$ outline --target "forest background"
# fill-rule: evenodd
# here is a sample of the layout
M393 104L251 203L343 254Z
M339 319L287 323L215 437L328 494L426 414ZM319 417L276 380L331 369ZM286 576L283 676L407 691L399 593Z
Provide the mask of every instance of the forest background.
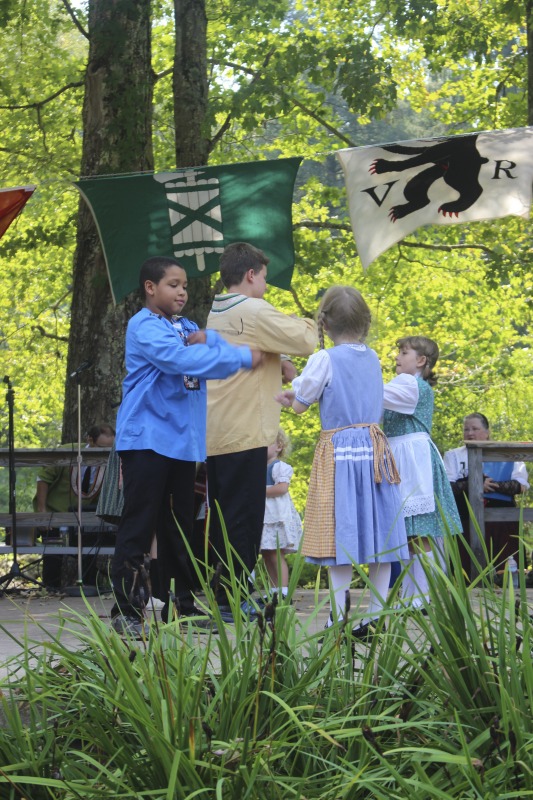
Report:
M15 392L15 442L18 447L45 447L76 440L76 383L65 377L88 357L95 363L82 377L82 427L99 420L114 423L123 375L123 336L127 320L140 304L134 295L113 308L95 226L71 182L83 175L112 174L303 155L293 209L296 266L291 292L270 288L266 298L288 314L315 315L320 293L335 282L359 287L372 309L373 321L369 342L381 357L385 380L394 376L395 339L411 333L430 335L441 349L433 435L442 452L462 441L462 416L476 410L490 417L494 439L529 439L532 401L531 292L533 282L531 221L513 218L484 223L424 228L378 258L365 273L362 269L349 223L342 173L333 153L342 147L533 125L531 63L532 3L513 0L417 0L413 2L374 0L231 0L173 0L2 0L0 7L0 187L36 183L36 193L0 242L0 349L3 375L10 376ZM316 408L301 419L284 410L281 423L292 438L295 475L290 488L299 510L303 512L311 460L319 428ZM218 278L193 281L187 314L203 325ZM27 469L18 473L18 510L29 509L35 478ZM7 447L8 417L6 402L1 411L1 443ZM1 475L0 500L7 509L7 475Z

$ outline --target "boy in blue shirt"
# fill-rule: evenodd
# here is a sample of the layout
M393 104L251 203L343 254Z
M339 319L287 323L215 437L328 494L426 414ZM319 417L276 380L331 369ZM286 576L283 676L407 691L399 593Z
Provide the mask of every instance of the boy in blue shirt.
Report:
M140 286L145 305L128 323L126 338L126 377L123 384L123 399L118 413L116 447L122 461L124 508L118 530L111 574L116 603L111 612L113 629L138 636L146 631L143 610L149 596L144 564L153 533L157 533L159 577L166 595L174 579L176 611L181 617L194 617L196 626L209 627L211 621L195 608L192 593L194 582L187 550L176 521L186 537L191 537L194 523L194 488L196 464L205 460L206 397L205 379L224 378L242 369L251 369L261 361L261 352L229 345L215 331L198 331L197 326L184 318L176 320L187 300L187 275L174 258L154 257L144 262L140 274ZM171 616L168 600L160 615L165 623ZM194 345L187 339L194 330Z

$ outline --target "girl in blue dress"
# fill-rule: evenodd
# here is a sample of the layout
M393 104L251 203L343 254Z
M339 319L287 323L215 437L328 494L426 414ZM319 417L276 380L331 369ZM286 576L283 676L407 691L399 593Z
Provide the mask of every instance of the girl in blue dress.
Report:
M430 543L461 530L460 519L441 456L431 438L434 397L432 386L437 382L433 370L439 355L438 345L432 340L422 336L400 338L397 343L399 350L396 360L397 377L385 385L383 428L389 440L401 478L400 490L402 495L404 515L410 550L410 565L402 586L402 595L405 601L414 608L422 607L429 599L427 570L424 566L423 556L430 560L434 558L434 550Z
M387 595L392 562L408 558L408 550L398 485L399 479L387 440L378 425L383 413L383 384L380 364L376 353L364 343L371 321L370 310L359 292L350 286L333 286L326 292L319 307L318 322L321 350L311 356L300 376L292 382L293 391L285 391L277 398L283 405L292 407L296 413L303 413L315 402L319 403L322 430L315 453L305 515L302 551L309 561L329 568L330 587L335 602L329 622L344 617L346 606L346 593L351 585L353 563L368 565L370 590L368 614L353 632L354 637L367 638L370 623L376 619ZM335 345L324 350L324 331Z

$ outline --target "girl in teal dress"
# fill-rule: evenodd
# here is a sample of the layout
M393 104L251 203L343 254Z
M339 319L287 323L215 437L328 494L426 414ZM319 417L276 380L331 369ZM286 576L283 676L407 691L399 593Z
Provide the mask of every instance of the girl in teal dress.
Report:
M431 559L435 556L431 543L450 533L454 534L461 530L460 519L442 459L431 437L434 397L432 386L437 382L433 370L439 355L438 345L428 337L412 336L399 339L397 343L399 351L396 361L397 377L384 386L384 408L383 429L389 440L401 479L400 488L410 552L410 565L402 586L402 595L405 601L416 608L429 601L427 561L425 569L423 558Z

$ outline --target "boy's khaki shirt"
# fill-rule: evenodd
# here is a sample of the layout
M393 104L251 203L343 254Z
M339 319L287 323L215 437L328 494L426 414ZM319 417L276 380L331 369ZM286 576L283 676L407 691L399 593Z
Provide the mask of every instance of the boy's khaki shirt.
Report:
M245 344L266 353L263 363L253 371L241 370L225 380L207 380L207 455L212 456L268 446L275 441L279 425L281 407L273 398L281 391L280 353L296 356L309 356L317 347L317 330L313 319L294 318L280 312L263 299L252 298L239 294L216 295L207 323L207 328L217 330L230 344Z

